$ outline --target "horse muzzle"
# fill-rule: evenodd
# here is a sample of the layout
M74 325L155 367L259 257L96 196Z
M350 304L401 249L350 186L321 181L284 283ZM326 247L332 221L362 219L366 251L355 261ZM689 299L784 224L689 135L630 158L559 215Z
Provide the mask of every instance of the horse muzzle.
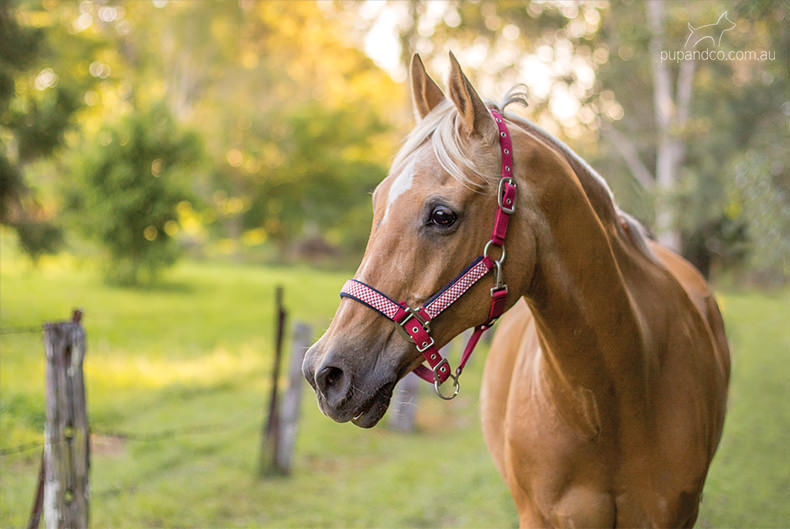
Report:
M321 342L319 341L307 351L302 368L303 374L316 393L319 409L327 416L339 423L351 421L355 425L365 428L374 427L386 412L397 378L397 374L386 375L373 372L363 377L348 361L345 355L331 351L321 354Z

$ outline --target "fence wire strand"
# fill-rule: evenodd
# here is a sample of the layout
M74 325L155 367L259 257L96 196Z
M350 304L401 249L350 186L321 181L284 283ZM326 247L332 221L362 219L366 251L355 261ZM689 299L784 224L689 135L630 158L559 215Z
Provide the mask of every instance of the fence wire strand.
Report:
M125 484L118 484L91 492L91 496L95 498L111 496L117 496L123 493L134 492L140 490L150 489L155 486L155 482L153 478L158 474L165 474L171 470L171 468L159 468L147 473L135 479L133 482ZM257 422L236 423L239 427L231 438L231 440L251 429L259 427L259 423Z
M43 329L40 327L35 327L22 326L18 327L8 327L0 328L0 335L21 334L38 334L43 333Z
M37 448L41 448L44 446L44 442L39 441L22 444L6 448L0 448L0 457L3 457L17 454L26 452Z
M90 435L121 439L125 441L146 443L160 441L182 436L209 434L221 430L226 430L234 426L250 426L251 422L241 422L237 419L215 423L191 425L175 428L170 428L152 432L136 432L128 430L117 429L91 428ZM44 447L45 441L34 441L0 449L0 457L16 455Z

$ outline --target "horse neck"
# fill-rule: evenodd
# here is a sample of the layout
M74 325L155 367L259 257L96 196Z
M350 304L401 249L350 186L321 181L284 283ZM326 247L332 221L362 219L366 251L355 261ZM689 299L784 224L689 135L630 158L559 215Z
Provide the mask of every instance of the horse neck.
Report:
M601 200L602 196L592 197L588 194L594 183L584 181L570 162L555 166L565 174L557 177L544 177L545 186L542 193L536 197L540 220L538 229L534 229L537 247L535 266L528 286L523 294L536 321L546 373L556 384L606 392L614 385L631 387L623 394L644 395L647 381L647 365L651 356L646 346L646 326L633 301L632 286L644 281L653 281L655 275L647 263L648 259L620 236L617 216L611 200L607 208L593 207L593 200Z

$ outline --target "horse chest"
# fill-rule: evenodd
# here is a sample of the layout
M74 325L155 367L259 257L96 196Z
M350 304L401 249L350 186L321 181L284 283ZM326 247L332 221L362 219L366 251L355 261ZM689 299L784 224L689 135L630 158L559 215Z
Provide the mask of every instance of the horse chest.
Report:
M614 411L614 403L595 394L592 390L578 389L572 392L552 390L539 362L540 351L521 348L520 353L510 357L497 350L498 357L488 359L483 396L483 420L486 439L499 468L513 493L523 526L573 526L579 519L591 526L681 526L697 504L697 476L705 474L691 469L687 459L664 449L669 444L662 438L672 432L664 432L651 442L641 427L623 427L624 418ZM494 384L491 377L501 376L506 371L512 375L506 384ZM505 399L500 409L488 405L492 399ZM531 344L529 330L521 339L522 346ZM499 435L490 431L499 428ZM493 445L501 442L499 450Z

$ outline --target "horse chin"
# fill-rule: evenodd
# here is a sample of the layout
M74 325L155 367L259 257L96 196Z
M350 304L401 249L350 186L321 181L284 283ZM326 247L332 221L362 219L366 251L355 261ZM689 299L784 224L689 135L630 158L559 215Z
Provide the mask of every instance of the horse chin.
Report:
M388 383L380 387L375 394L361 406L356 414L350 421L355 425L362 428L371 428L377 424L387 411L391 398L395 383Z

